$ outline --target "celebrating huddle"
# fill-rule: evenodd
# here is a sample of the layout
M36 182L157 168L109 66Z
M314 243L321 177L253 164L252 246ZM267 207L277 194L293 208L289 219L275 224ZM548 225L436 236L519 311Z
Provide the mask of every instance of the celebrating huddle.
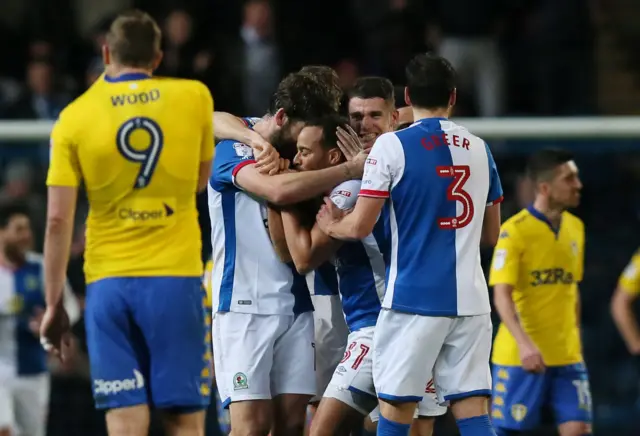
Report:
M445 413L444 403L450 403L461 428L474 428L475 434L493 434L486 409L491 390L489 363L491 325L487 288L479 262L479 243L497 241L502 190L494 161L484 141L447 119L456 97L454 71L445 59L419 54L407 67L406 99L417 121L405 130L394 131L398 118L392 84L382 77L361 78L348 93L349 121L335 114L338 96L329 70L307 68L284 79L275 94L270 114L260 119L241 119L225 114L216 114L216 156L208 190L213 243L213 343L217 385L224 405L228 405L234 434L302 434L308 402L318 393L323 396L311 425L311 435L349 434L369 413L380 434L407 434L415 416L417 433L431 435L434 417ZM339 319L334 327L334 303L313 308L307 283L315 283L314 299L319 300L318 284L330 293L337 286L349 332L345 342ZM329 338L328 343L347 343L346 349L318 358L316 348ZM333 372L329 381L315 376ZM314 321L329 330L314 329Z

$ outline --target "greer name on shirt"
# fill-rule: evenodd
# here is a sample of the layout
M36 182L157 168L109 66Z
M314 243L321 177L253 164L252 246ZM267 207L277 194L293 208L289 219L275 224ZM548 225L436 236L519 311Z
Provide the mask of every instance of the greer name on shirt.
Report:
M456 147L460 147L464 149L469 150L470 142L468 138L462 138L458 135L448 135L445 133L440 133L421 138L421 144L426 150L430 151L437 147L443 146ZM449 140L449 136L451 136L452 141Z

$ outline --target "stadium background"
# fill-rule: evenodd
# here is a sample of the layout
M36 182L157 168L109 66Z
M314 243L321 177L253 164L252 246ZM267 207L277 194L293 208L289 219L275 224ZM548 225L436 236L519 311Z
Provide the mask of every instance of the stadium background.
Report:
M117 11L134 6L153 13L165 30L165 58L159 74L202 79L213 91L217 109L248 115L262 114L280 77L307 64L328 64L337 70L346 88L358 75L384 75L402 87L404 65L412 53L429 49L441 51L446 57L464 59L457 117L615 115L636 114L640 95L640 58L638 54L640 5L624 0L607 0L605 9L597 0L399 0L279 0L275 1L169 0L1 0L0 7L0 119L4 120L54 120L65 104L84 90L102 72L99 49L108 22ZM505 189L504 219L530 201L531 189L520 175L526 154L546 144L574 149L585 185L582 203L576 213L586 222L587 240L586 271L582 289L584 347L591 378L596 430L605 435L638 434L637 395L640 368L628 354L613 325L607 306L618 276L636 248L639 212L640 146L638 140L609 138L593 140L509 140L491 141ZM64 366L51 362L54 373L48 435L104 435L101 415L93 410L81 325L77 326L74 358ZM31 207L38 245L41 250L46 205L44 181L48 157L48 141L2 141L0 127L0 201L25 198ZM69 275L75 291L81 298L84 292L82 266L84 205L80 210ZM205 236L208 228L205 206L202 217ZM455 434L439 428L435 435Z

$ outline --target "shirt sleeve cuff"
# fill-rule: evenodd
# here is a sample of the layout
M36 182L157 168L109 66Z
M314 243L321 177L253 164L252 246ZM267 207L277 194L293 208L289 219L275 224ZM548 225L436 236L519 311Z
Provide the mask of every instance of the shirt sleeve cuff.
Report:
M505 197L501 196L499 197L493 201L487 203L487 206L491 206L502 203Z
M234 167L232 171L232 175L234 178L241 169L251 164L255 164L256 162L255 160L251 159L249 160L245 160L239 163Z
M389 192L387 191L373 190L367 189L363 189L359 192L358 196L377 198L388 198L389 196Z

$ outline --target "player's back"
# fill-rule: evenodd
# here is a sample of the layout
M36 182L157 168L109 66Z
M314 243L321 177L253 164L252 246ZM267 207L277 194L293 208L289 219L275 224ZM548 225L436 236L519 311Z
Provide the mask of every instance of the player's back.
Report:
M87 228L87 242L85 271L89 282L112 276L198 276L202 273L200 233L195 202L200 163L211 159L213 151L211 120L213 107L210 93L202 83L195 81L150 77L143 74L126 74L113 79L105 76L63 111L52 135L52 148L70 142L77 163L73 169L83 179L90 206ZM64 165L56 166L56 154L52 152L52 166L48 184L64 184Z
M488 292L480 262L480 242L485 208L489 204L500 200L502 193L494 161L486 143L463 128L444 118L426 118L415 123L407 129L384 135L380 139L381 147L395 163L391 176L392 182L390 198L389 232L392 236L387 288L383 307L430 316L456 316L485 314L490 312Z

